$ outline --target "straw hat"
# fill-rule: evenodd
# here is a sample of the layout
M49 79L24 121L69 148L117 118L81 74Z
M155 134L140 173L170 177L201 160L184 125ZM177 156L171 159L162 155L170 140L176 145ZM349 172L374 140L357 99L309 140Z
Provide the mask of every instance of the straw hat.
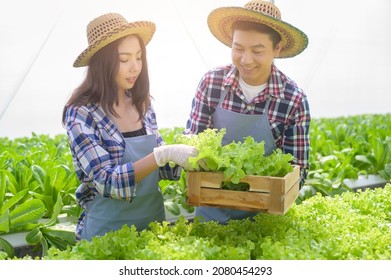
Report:
M273 29L280 34L282 41L282 48L280 52L279 58L286 58L295 56L302 52L308 45L308 37L299 29L281 20L281 14L278 8L271 2L258 0L252 0L243 7L223 7L213 10L208 17L208 25L211 32L216 38L224 44L230 47L232 46L232 34L233 30L232 26L235 21L247 21L254 22L266 25Z
M146 45L150 42L154 33L156 28L154 22L144 21L128 22L124 17L116 13L108 13L96 18L89 23L87 27L87 31L88 47L78 56L73 65L75 67L80 67L88 65L91 57L98 51L110 43L120 38L133 34L138 34L143 40Z

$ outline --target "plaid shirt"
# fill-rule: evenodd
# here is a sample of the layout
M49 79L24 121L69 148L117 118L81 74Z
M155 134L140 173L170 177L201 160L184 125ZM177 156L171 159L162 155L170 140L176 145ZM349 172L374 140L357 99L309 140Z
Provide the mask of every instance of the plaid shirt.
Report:
M120 163L125 151L125 141L121 133L110 119L106 115L101 107L90 103L89 105L77 107L71 106L67 108L64 124L68 137L73 159L74 166L77 176L81 183L76 192L76 197L77 201L83 209L87 209L88 205L94 198L97 195L119 199L131 202L136 192L136 184L134 178L133 162L129 162L121 165ZM165 144L158 130L155 112L151 105L145 116L143 122L148 134L155 134L158 147ZM160 177L171 180L179 180L181 169L179 166L172 169L167 165L159 169ZM80 233L83 226L84 212L79 220L76 236L80 240Z
M208 128L213 128L213 121L212 116L221 98L226 86L230 86L230 90L221 105L224 109L243 114L262 114L267 99L270 98L268 114L271 130L275 140L276 146L286 153L292 154L295 158L294 163L301 166L301 185L303 185L309 165L308 161L309 153L309 128L311 118L307 98L303 91L299 89L295 82L290 79L277 69L276 65L272 65L271 73L267 87L256 97L249 104L247 101L239 85L239 73L233 64L214 69L206 73L199 83L195 96L192 102L192 108L185 132L187 134L196 134Z

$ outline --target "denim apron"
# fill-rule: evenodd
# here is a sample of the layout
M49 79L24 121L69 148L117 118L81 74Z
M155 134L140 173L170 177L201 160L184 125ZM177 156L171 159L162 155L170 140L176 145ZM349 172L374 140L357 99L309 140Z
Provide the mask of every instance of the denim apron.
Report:
M100 195L96 196L86 211L85 222L81 235L82 239L90 240L95 236L101 236L110 231L119 229L126 223L128 226L135 225L138 230L142 230L148 227L149 223L155 221L161 222L165 220L165 210L163 197L160 189L158 185L159 179L159 171L158 169L137 183L136 195L130 203L119 199L106 198ZM151 153L156 145L156 139L155 135L144 135L130 138L125 138L126 143L124 156L121 162L123 164L140 159Z
M220 129L222 128L226 128L226 134L222 141L223 145L231 143L233 141L241 141L248 136L252 136L257 142L264 141L265 155L269 155L277 148L272 134L268 117L268 111L270 99L267 99L263 113L260 115L250 115L233 112L222 108L221 105L226 96L229 91L230 87L226 87L222 97L219 102L213 115L213 120L214 128ZM256 215L258 212L247 211L232 209L201 206L200 207L196 207L195 216L202 216L207 221L213 220L225 225L230 219L239 219L250 218Z

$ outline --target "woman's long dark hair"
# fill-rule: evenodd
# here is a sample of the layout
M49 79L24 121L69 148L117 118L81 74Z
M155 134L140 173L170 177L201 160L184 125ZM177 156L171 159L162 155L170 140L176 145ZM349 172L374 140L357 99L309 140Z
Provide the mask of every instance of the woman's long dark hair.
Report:
M115 77L119 69L119 64L118 45L122 42L123 38L115 41L104 47L91 57L87 70L86 76L80 86L76 88L63 109L62 120L64 124L66 111L69 106L82 106L91 103L97 103L102 107L104 111L118 117L118 115L115 111L114 104L118 104L118 89L115 81ZM146 51L145 42L137 35L133 35L137 37L141 47L142 55L142 70L132 89L126 92L127 95L132 97L132 101L138 111L140 120L145 114L147 109L150 105L150 90L148 68L146 56Z

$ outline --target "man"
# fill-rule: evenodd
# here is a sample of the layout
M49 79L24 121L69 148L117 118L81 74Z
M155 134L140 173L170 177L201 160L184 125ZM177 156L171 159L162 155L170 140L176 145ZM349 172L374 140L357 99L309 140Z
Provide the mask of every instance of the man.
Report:
M270 154L279 147L283 152L292 154L295 159L293 163L301 166L301 185L303 185L308 169L310 113L306 95L292 80L281 72L273 63L274 58L286 58L295 56L302 52L308 45L308 38L304 33L295 27L281 20L280 10L273 4L266 1L252 0L243 7L224 7L213 10L208 17L208 26L213 35L224 44L231 48L231 54L232 64L217 68L206 73L199 83L192 105L190 116L186 126L185 134L197 134L208 128L226 128L226 134L223 140L223 144L241 140L250 135L257 141L265 141L265 156ZM224 224L231 219L241 219L254 216L258 213L238 210L206 207L197 207L195 215L204 217L205 221L214 220Z

